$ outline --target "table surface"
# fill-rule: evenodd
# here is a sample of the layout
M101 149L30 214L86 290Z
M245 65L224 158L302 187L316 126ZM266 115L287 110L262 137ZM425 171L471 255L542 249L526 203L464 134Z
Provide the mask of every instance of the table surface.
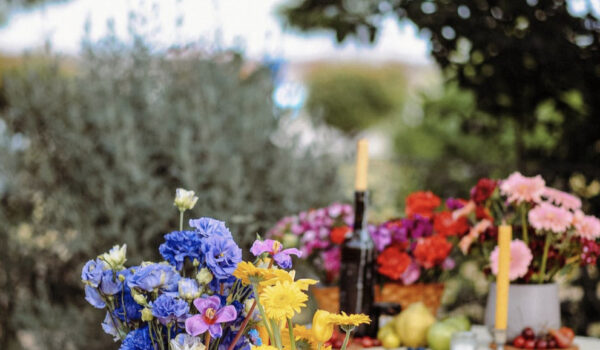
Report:
M471 330L477 335L479 345L478 350L489 350L489 344L491 343L492 339L491 335L485 326L479 325L474 325ZM576 336L574 342L579 348L579 350L600 350L600 339L588 337ZM400 350L408 348L405 347L401 347ZM378 350L384 348L374 348Z

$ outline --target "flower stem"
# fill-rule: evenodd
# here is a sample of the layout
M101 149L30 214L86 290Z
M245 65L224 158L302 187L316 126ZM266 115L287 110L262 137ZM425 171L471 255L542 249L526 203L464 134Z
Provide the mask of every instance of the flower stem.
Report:
M184 211L182 210L180 210L180 215L179 226L179 230L182 231L183 231L183 225Z
M527 205L525 202L522 206L521 215L521 220L522 230L523 240L528 246L529 244L528 230L527 215L526 217L527 211Z
M171 341L170 343L171 335L171 327L170 323L168 324L167 325L167 348L170 350L171 348Z
M346 350L348 342L349 342L351 331L349 331L345 330L346 333L341 350Z
M260 303L258 289L255 283L252 283L252 287L257 305L261 316L262 321L267 331L269 338L271 344L273 344L275 339L271 330L270 327L265 311L263 307Z
M547 262L548 254L550 246L551 240L551 234L546 232L546 236L544 248L541 265L539 276L539 280L538 283L543 283L545 279L545 275Z
M276 345L279 350L282 350L281 334L279 326L276 321L272 320L271 321L271 325L275 340Z
M291 318L288 318L287 320L289 332L290 342L291 346L291 350L296 350L295 338L293 332L293 326Z
M205 350L208 350L209 348L211 337L209 332L207 331L205 334Z
M228 350L233 350L233 349L237 343L244 331L248 323L257 304L256 299L255 299L247 315L241 325L234 339L231 343L228 348Z

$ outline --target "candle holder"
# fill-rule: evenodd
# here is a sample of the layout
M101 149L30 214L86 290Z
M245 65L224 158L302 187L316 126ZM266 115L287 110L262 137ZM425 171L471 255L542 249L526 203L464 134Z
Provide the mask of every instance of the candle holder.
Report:
M493 336L493 340L497 350L504 350L504 347L507 341L507 334L506 329L495 329L494 332Z

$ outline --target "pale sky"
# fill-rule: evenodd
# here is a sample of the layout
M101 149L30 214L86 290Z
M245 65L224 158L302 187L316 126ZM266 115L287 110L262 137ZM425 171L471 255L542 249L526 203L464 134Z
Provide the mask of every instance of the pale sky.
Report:
M143 31L153 44L163 47L173 44L197 41L209 44L217 42L226 47L242 47L249 57L259 59L264 57L279 58L292 62L318 59L379 61L390 60L421 64L431 63L429 44L425 38L419 38L415 26L408 23L400 25L392 18L386 19L376 43L372 45L360 44L354 41L337 44L331 31L308 34L282 28L281 21L274 12L285 0L72 0L67 2L42 6L33 11L23 12L13 15L5 26L0 27L0 52L17 53L42 46L45 41L50 41L54 51L73 54L78 52L86 21L89 20L92 38L100 38L106 31L107 20L114 19L114 29L120 38L127 39L128 16L131 11L145 14L149 20ZM181 26L175 25L178 17L184 17Z

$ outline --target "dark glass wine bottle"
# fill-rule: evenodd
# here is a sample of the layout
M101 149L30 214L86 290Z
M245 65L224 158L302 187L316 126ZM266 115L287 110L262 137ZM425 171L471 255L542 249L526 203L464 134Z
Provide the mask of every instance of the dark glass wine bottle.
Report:
M354 314L361 313L368 315L372 318L372 325L363 325L356 330L355 336L376 336L374 324L377 320L373 320L374 288L375 281L374 276L374 267L375 253L374 244L367 230L367 217L366 213L368 196L366 191L357 191L355 194L355 213L354 228L351 236L346 239L342 246L341 252L340 287L340 309L345 312Z

